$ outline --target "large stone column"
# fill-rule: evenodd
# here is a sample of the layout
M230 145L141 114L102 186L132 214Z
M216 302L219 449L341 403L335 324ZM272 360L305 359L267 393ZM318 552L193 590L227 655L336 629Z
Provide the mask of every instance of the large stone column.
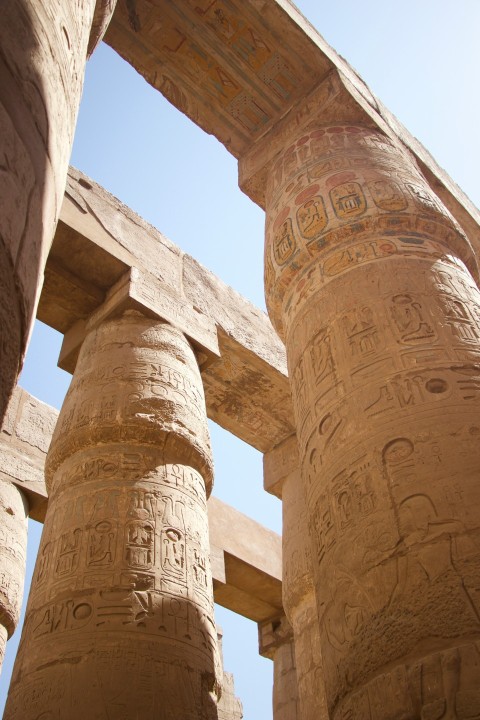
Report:
M87 52L91 52L106 28L115 0L41 0L8 0L2 4L0 31L0 363L0 423L20 369L34 317L42 282L44 266L54 232L64 192L73 136L82 88Z
M259 653L264 657L271 659L274 665L272 697L273 720L303 720L303 716L299 714L297 678L295 660L295 653L293 631L286 617L282 616L259 624Z
M130 310L119 319L107 321L89 332L82 346L77 367L53 437L46 464L49 505L5 718L31 720L45 716L55 720L93 718L97 720L149 719L192 720L216 718L218 659L209 554L206 496L212 484L212 464L201 377L194 354L183 333L166 324Z
M300 720L328 720L325 693L317 613L313 580L312 558L305 505L299 467L288 475L283 482L282 495L283 528L282 535L283 572L282 581L282 594L284 610L293 630L299 714Z
M4 479L0 479L0 672L2 665L7 641L13 633L19 620L22 602L25 576L28 514L28 504L22 492L14 485Z
M271 170L267 192L266 291L270 315L286 343L310 532L319 628L329 713L333 719L412 720L419 718L467 718L480 716L480 442L480 345L480 294L466 265L473 266L468 244L407 153L377 132L358 126L316 127L292 139Z
M313 576L311 543L309 537L306 507L300 469L297 438L293 435L264 455L264 489L282 499L282 599L284 611L293 632L296 678L298 701L298 717L302 720L328 720L320 645L320 641Z
M223 652L223 631L217 623L217 633L218 647L221 669L221 696L217 706L218 716L218 720L242 720L243 716L243 709L241 701L235 694L234 674L224 671Z

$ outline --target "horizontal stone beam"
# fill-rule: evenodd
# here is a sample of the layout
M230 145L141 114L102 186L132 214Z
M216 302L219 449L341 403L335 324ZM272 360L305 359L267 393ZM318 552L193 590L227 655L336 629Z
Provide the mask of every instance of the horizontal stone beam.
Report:
M289 0L244 0L227 4L218 0L191 0L183 2L136 0L135 4L119 3L104 39L153 86L195 123L223 143L229 152L240 160L240 185L253 201L263 207L266 167L258 153L258 144L264 142L271 148L283 124L301 130L313 115L316 125L338 122L361 124L376 128L408 149L415 157L427 181L467 234L476 252L480 254L480 214L468 198L439 166L428 152L377 99L350 65L336 53ZM258 167L252 174L252 163Z
M263 621L282 612L281 589L281 539L279 535L257 523L215 497L210 497L208 502L211 554L215 602L257 622ZM28 500L30 517L40 522L44 521L48 501L44 478L44 465L47 452L58 415L58 411L35 398L22 388L17 387L10 401L4 423L0 432L0 477L13 483L23 491Z
M99 186L75 170L71 168L65 198L51 252L48 259L38 314L39 319L66 335L59 363L66 371L73 372L79 347L83 339L86 321L99 312L108 314L128 305L166 320L185 332L196 349L204 384L208 416L223 427L262 452L270 450L293 432L292 420L293 416L284 348L265 314L229 287Z
M215 557L223 556L225 574L223 579L214 571L214 589L215 601L221 605L258 622L264 621L283 612L282 599L281 537L276 533L268 529L216 498L211 496L208 502L211 553Z

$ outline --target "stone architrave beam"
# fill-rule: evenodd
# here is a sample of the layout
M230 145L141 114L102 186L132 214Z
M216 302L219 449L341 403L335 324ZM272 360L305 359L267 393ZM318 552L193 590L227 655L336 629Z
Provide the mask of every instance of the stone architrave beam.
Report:
M240 163L240 186L253 201L265 208L265 156L262 141L270 148L283 127L296 127L299 133L307 126L311 108L315 107L315 122L319 125L340 122L363 125L378 130L395 142L399 141L416 159L430 187L440 198L466 233L477 254L480 247L479 212L428 152L377 99L350 65L336 53L289 0L232 0L227 4L221 0L192 0L175 4L167 0L138 0L134 3L119 3L105 38L112 47L176 107L207 132L214 135Z
M215 602L256 622L260 622L282 612L281 559L281 537L214 497L210 497L207 503L210 533L210 548ZM48 501L44 478L45 458L58 417L58 410L40 401L21 388L17 387L8 407L7 415L0 434L0 480L8 481L19 487L26 496L29 504L29 516L40 522L44 521Z
M209 516L210 543L214 584L214 596L217 603L257 622L262 622L283 613L282 604L282 596L281 537L276 533L260 525L255 521L214 497L210 497L208 502ZM223 563L224 580L221 576L221 565L217 562Z

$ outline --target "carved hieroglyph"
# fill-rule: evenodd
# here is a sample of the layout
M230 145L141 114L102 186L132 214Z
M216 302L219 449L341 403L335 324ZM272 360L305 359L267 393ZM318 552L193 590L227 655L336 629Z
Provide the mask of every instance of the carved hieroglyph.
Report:
M356 126L318 127L293 140L271 170L267 192L266 289L270 315L286 342L310 531L320 637L329 712L334 719L411 720L415 718L469 718L480 716L480 555L479 512L480 424L479 387L480 293L466 265L473 267L468 243L434 195L407 153L377 132Z
M5 717L35 720L43 713L53 720L93 718L161 718L165 720L209 720L217 717L216 702L219 669L210 566L206 498L212 483L212 464L201 379L194 353L182 333L168 325L130 311L119 319L108 321L90 331L82 347L74 377L59 418L46 463L49 504Z
M13 634L19 619L23 595L26 559L27 527L28 506L21 491L10 482L0 478L0 672L4 656L6 641Z
M73 135L82 88L87 50L96 2L92 0L77 0L71 3L60 0L20 0L3 4L0 27L0 162L2 169L0 176L0 420L3 416L8 399L14 387L34 317L46 259L53 235L64 191ZM105 30L114 5L113 0L98 0L91 40L91 50Z

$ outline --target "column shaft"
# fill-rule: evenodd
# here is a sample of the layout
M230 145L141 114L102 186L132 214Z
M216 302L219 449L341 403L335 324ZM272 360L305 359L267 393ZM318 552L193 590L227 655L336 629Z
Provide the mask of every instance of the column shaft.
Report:
M328 716L325 694L319 632L313 578L312 557L305 504L299 469L285 477L282 488L282 510L283 514L282 545L283 564L282 575L282 593L284 610L293 630L294 645L299 714L300 720L327 720Z
M298 713L298 696L294 646L292 629L285 615L258 624L259 638L259 654L270 659L274 662L272 701L274 720L296 720L301 717Z
M5 718L34 720L43 712L54 720L92 718L103 720L161 718L167 720L209 720L217 717L216 704L218 665L217 641L213 615L213 590L210 572L206 496L211 487L212 467L202 383L193 351L183 335L171 326L128 312L121 319L109 321L89 333L83 345L72 383L59 418L47 459L48 510Z
M468 242L433 193L407 153L377 132L359 127L335 126L314 129L292 142L271 171L267 192L266 289L270 315L286 344L313 555L314 580L328 707L332 719L413 720L417 718L465 718L480 715L480 509L479 472L480 294L466 265L474 267Z
M295 662L295 655L293 638L291 638L276 649L273 660L274 664L273 697L273 716L274 720L297 720L302 717L298 714L298 704L297 681Z
M0 671L3 661L7 639L13 634L18 622L22 603L25 577L26 561L28 506L27 502L21 491L13 484L4 480L0 480Z
M44 266L53 236L65 188L66 176L83 81L89 38L91 50L105 27L113 8L112 0L99 0L92 37L91 30L96 0L43 0L37 3L30 0L14 0L3 3L0 30L0 174L0 329L0 420L4 414L9 397L15 384L31 328L42 283Z

